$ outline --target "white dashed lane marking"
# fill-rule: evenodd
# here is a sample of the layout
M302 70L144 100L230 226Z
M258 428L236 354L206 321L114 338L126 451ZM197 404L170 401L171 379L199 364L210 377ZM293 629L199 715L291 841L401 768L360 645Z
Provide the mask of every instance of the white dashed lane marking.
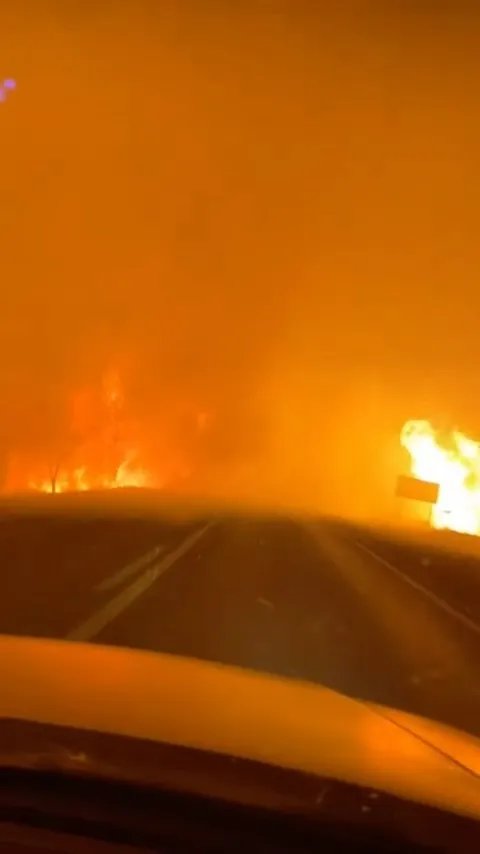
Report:
M90 641L94 638L111 622L122 613L137 599L152 586L157 579L192 548L214 523L210 522L203 527L195 531L190 535L175 549L160 560L147 568L134 582L124 589L91 615L88 619L80 624L67 635L68 640L85 642Z
M158 545L151 550L115 572L98 584L94 589L98 592L103 592L118 586L152 562L165 550L165 546Z

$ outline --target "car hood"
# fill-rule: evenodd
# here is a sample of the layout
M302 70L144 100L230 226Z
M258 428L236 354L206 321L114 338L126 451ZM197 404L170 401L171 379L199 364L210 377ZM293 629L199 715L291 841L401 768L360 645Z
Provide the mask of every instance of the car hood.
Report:
M355 784L396 795L406 799L480 818L480 740L408 714L351 699L328 689L296 681L281 679L230 667L161 654L69 642L0 636L0 719L25 721L151 740L256 761Z

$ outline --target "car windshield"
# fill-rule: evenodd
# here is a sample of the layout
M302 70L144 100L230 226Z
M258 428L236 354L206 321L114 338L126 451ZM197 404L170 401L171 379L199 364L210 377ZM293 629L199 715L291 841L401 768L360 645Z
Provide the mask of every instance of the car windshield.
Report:
M311 3L306 0L84 3L38 0L34 3L3 3L0 12L1 229L0 392L0 633L170 653L316 683L358 700L429 718L480 738L480 408L476 399L479 242L478 118L480 9L463 2Z

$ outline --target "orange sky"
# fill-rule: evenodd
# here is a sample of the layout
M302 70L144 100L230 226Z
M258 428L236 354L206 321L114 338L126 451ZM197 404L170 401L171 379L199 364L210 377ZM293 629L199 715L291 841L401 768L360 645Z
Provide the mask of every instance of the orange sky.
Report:
M97 380L111 360L124 363L138 411L150 416L184 394L231 413L225 423L253 423L248 406L258 415L258 430L283 434L283 412L292 409L320 424L339 419L373 373L384 386L378 393L392 419L410 417L417 404L441 412L480 428L476 392L479 241L478 236L480 123L478 119L480 12L469 2L315 3L304 0L172 2L69 3L19 0L0 9L0 75L16 77L18 88L0 108L3 165L0 207L2 282L0 390L4 403L2 432L19 443L39 411L37 442L50 432L64 390Z

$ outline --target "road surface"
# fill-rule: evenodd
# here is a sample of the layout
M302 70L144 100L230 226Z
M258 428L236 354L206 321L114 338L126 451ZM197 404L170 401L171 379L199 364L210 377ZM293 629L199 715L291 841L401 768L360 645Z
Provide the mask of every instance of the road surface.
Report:
M202 658L320 683L365 701L374 701L442 721L480 736L480 560L463 555L447 556L426 545L392 541L386 534L326 521L303 521L275 518L204 518L175 524L159 520L16 516L0 517L0 632L112 644Z

